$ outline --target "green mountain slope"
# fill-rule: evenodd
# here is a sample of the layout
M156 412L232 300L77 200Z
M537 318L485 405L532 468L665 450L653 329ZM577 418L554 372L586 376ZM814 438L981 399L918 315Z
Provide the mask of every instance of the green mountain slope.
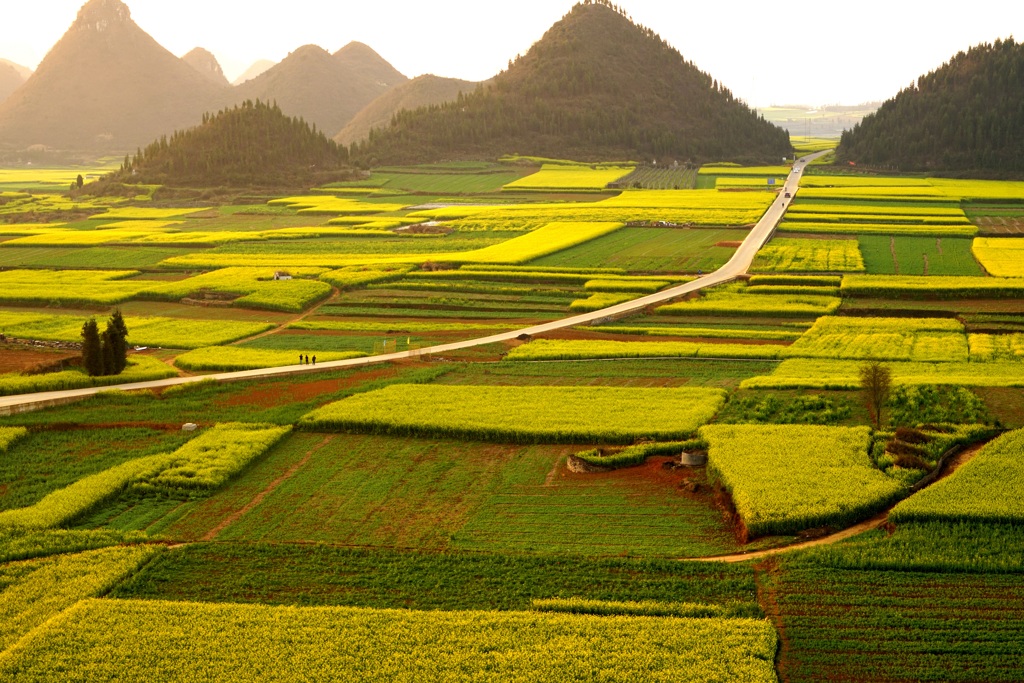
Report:
M352 151L362 161L391 163L491 157L505 153L574 158L584 160L618 159L713 160L776 160L791 152L787 133L765 121L647 28L639 27L604 0L592 0L578 4L530 50L484 88L443 106L400 113L395 123Z
M843 135L837 155L839 161L906 170L976 171L990 173L1024 173L1024 45L1008 40L978 46L959 54L940 68L918 79L917 83L883 104L879 110Z
M346 150L312 129L305 121L285 116L279 107L258 102L246 102L239 106L203 117L202 125L161 139L145 148L105 182L168 185L176 187L204 187L219 186L242 187L310 186L317 183L346 178L349 174Z

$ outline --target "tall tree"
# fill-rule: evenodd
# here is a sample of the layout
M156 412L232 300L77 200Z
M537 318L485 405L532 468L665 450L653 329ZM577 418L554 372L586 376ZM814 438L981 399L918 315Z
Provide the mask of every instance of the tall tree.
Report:
M127 360L128 344L127 339L129 332L120 309L116 309L108 321L106 331L112 348L113 356L112 374L120 374L125 368L127 364Z
M109 325L101 335L102 376L111 376L119 374L117 367L117 351L116 332L115 333Z
M882 421L882 413L891 393L893 382L890 368L885 364L878 362L872 362L864 365L860 368L861 385L875 424L876 429L881 429Z
M100 336L97 323L94 319L90 319L84 323L81 335L83 339L82 354L83 365L87 373L91 376L101 376L104 370L103 365L103 356Z

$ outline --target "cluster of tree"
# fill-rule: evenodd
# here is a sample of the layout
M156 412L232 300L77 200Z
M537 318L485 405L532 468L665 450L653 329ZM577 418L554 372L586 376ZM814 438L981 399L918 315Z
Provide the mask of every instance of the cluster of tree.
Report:
M959 54L942 67L920 78L851 130L844 133L837 151L837 160L907 171L978 171L993 174L1018 174L1024 171L1024 46L1011 38L977 46Z
M90 376L111 376L118 375L126 368L128 345L127 341L128 329L119 308L110 316L105 331L100 333L96 319L89 319L83 326L81 335L83 339L82 352L83 366Z
M353 145L349 156L363 164L420 162L451 158L476 158L510 153L592 160L616 158L705 161L716 160L773 161L792 152L787 133L762 118L650 30L633 24L618 8L603 0L592 0L578 4L527 53L489 83L446 104L397 113L388 127L373 131L367 141Z
M247 101L238 106L203 116L203 124L188 130L175 132L170 138L164 137L125 159L119 171L106 178L94 191L104 191L109 184L163 184L186 187L286 187L309 186L326 180L345 179L351 174L347 149L330 140L302 119L285 116L276 104Z

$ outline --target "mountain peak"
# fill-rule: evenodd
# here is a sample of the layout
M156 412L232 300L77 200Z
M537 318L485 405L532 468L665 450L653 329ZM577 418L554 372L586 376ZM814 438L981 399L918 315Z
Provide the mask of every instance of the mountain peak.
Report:
M382 59L378 53L369 46L364 43L356 41L352 41L337 51L334 56L338 58Z
M228 82L219 63L214 55L204 48L197 47L182 57L182 60L194 68L208 80L212 83L221 86L227 86Z
M385 89L407 81L408 79L372 48L364 43L353 41L336 52L333 56L337 63Z
M326 50L319 46L314 44L307 44L298 48L288 55L286 59L307 58L314 58L319 59L330 55Z
M102 32L114 23L128 23L132 22L130 9L121 0L89 0L79 11L74 27L81 30L93 30Z

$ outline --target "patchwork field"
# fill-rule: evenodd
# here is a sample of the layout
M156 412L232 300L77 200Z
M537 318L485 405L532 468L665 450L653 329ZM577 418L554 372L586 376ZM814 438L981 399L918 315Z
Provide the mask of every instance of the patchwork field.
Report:
M79 171L1 172L0 199L0 395L192 374L302 364L304 374L99 396L43 410L0 416L0 677L5 680L236 679L310 680L343 676L365 680L1021 681L1020 580L1024 558L1020 487L1024 417L1024 286L1012 224L1024 215L1024 183L873 175L854 167L810 166L777 236L757 255L752 274L624 317L454 352L344 370L312 368L327 361L408 350L515 330L665 290L723 266L772 202L789 166L587 164L508 156L497 162L459 162L373 169L356 179L285 196L232 195L218 200L172 200L157 186L138 187L133 198L58 196ZM103 324L119 308L134 350L123 375L91 378L81 364L84 323ZM869 362L891 373L892 386L872 403L862 373ZM836 141L800 141L822 150Z

